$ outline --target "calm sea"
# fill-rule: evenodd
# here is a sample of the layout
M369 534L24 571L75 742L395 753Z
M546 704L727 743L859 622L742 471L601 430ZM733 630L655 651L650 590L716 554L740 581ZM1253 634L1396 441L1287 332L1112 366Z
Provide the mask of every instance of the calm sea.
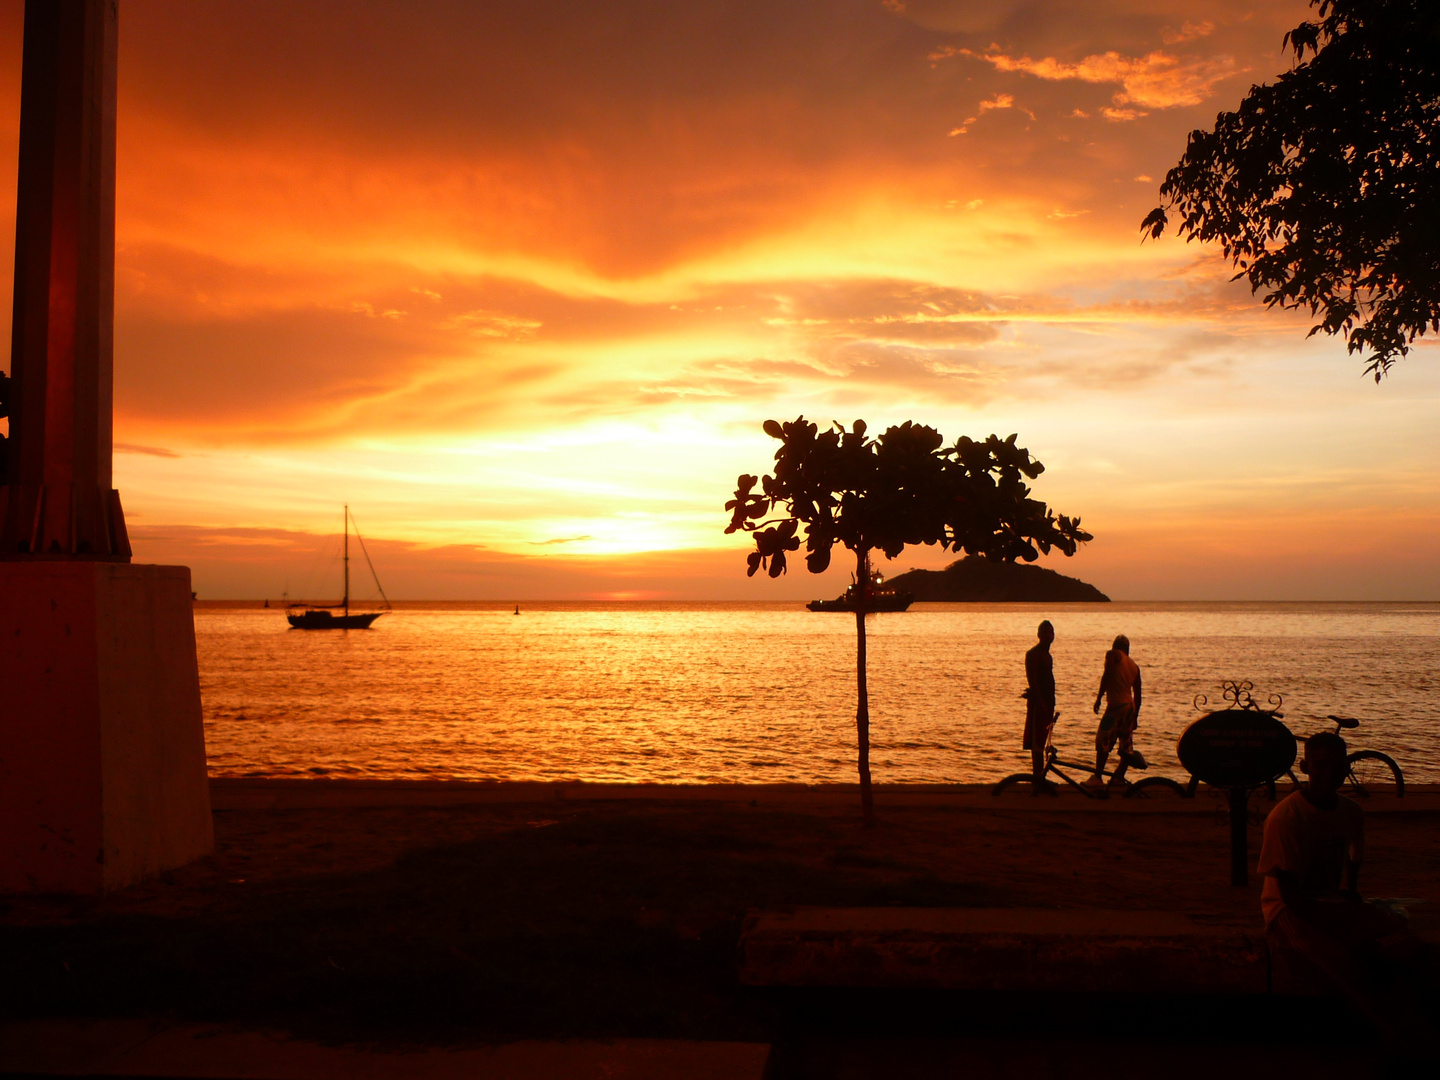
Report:
M364 631L291 631L280 610L201 603L195 617L210 766L213 775L693 782L831 782L854 780L855 632L852 615L808 613L798 604L536 604L517 615L501 604L406 604ZM1440 604L1117 604L1072 606L921 604L904 613L871 616L868 637L874 773L877 781L987 781L1029 766L1021 745L1023 657L1041 617L1053 619L1060 716L1056 743L1083 761L1093 744L1093 701L1104 651L1115 634L1127 633L1144 677L1144 706L1137 741L1157 772L1183 776L1173 752L1177 735L1199 714L1191 703L1198 693L1217 699L1220 679L1250 679L1258 697L1281 693L1287 722L1300 735L1318 729L1329 712L1362 718L1351 745L1389 751L1412 780L1440 781Z

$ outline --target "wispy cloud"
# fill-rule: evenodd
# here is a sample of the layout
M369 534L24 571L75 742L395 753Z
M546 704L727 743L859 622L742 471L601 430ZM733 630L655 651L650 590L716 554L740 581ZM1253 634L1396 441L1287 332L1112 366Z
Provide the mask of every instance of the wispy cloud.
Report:
M980 52L964 48L951 48L932 54L932 61L951 56L964 56L990 63L999 71L1023 73L1049 81L1075 80L1095 84L1119 84L1121 89L1112 100L1115 107L1101 110L1111 120L1130 120L1145 115L1143 110L1172 108L1199 104L1213 95L1216 84L1238 73L1237 65L1231 56L1181 58L1158 49L1143 56L1129 56L1113 51L1087 56L1074 64L1051 57L1012 56L994 48Z
M1168 28L1162 31L1162 41L1168 45L1183 43L1209 36L1215 29L1215 23L1207 20L1203 20L1198 22L1186 21L1178 29Z
M181 456L176 452L165 448L121 442L116 442L112 449L117 453L123 453L143 455L161 458L177 458Z
M988 111L1011 109L1014 105L1014 96L1006 93L998 93L993 98L981 101L978 107L977 114L968 118L960 125L950 131L949 136L962 135L968 133L969 127ZM1027 110L1022 110L1034 120L1034 114Z
M519 339L531 336L544 325L540 320L488 310L476 310L457 315L448 320L445 325L468 331L480 337L506 339Z

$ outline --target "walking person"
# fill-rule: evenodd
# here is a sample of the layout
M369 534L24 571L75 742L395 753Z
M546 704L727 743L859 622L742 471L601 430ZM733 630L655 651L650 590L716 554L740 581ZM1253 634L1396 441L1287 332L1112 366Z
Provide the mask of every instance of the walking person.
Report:
M1106 653L1103 672L1093 709L1099 715L1102 698L1107 706L1097 728L1095 773L1086 784L1097 786L1103 783L1104 768L1111 752L1118 744L1119 762L1110 782L1112 786L1123 784L1123 777L1132 760L1136 759L1133 749L1133 737L1142 700L1142 681L1139 666L1129 657L1130 645L1128 637L1122 633L1115 638L1111 649ZM1136 765L1143 769L1143 758Z
M1056 634L1050 620L1044 620L1037 627L1037 643L1025 653L1027 689L1024 695L1027 701L1023 748L1030 750L1032 761L1032 795L1040 792L1055 793L1056 785L1045 778L1045 753L1050 731L1056 717L1055 709L1056 695L1052 656L1050 650Z

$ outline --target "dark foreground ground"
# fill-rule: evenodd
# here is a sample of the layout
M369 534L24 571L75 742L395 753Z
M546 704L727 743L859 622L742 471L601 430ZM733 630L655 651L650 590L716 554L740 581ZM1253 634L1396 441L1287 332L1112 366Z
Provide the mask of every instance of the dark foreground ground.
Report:
M1199 800L1187 810L1087 804L1077 798L996 801L979 795L883 796L880 827L863 830L850 798L834 793L775 795L753 797L573 799L443 806L357 806L216 810L218 853L202 862L103 898L11 897L0 901L0 1012L5 1018L159 1016L184 1021L238 1023L324 1041L381 1045L459 1045L516 1038L643 1037L770 1042L790 1075L879 1075L899 1039L942 1073L965 1039L1004 1037L1039 1054L1095 1064L1071 1075L1129 1075L1100 1044L1194 1042L1223 1022L1226 1040L1321 1046L1334 1043L1364 1057L1365 1039L1335 1005L1282 1003L1235 1016L1233 1004L1148 1001L1142 986L1130 1001L1013 1001L930 995L786 995L737 985L737 938L746 910L784 905L1014 906L1169 910L1258 929L1258 883L1243 889L1228 885L1227 827L1220 802ZM1370 854L1362 885L1370 895L1411 898L1422 922L1440 905L1440 798L1407 798L1407 812L1369 814Z

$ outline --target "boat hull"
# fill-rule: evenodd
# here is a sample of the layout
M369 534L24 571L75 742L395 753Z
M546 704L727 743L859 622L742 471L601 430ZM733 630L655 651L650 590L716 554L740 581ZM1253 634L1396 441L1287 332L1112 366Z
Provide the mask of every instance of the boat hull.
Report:
M326 610L309 610L299 613L287 613L287 620L292 628L306 630L329 629L366 629L385 612L355 613L347 615L336 615Z
M907 593L878 594L871 598L867 606L867 612L904 612L914 601L914 594ZM832 600L817 600L807 603L807 609L813 612L854 612L856 608L855 603L850 597L842 597Z

